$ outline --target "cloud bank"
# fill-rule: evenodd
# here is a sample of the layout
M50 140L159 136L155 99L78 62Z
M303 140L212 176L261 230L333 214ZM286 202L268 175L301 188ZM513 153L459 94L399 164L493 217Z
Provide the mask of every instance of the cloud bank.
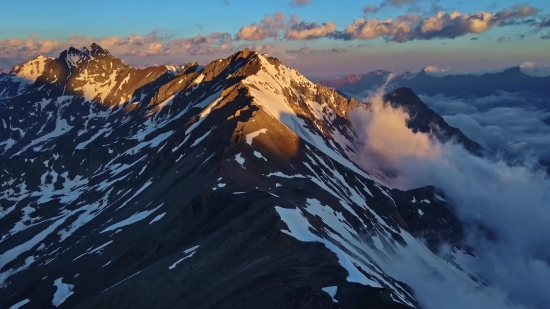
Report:
M467 265L486 282L487 286L474 286L467 280L456 278L449 270L448 265L439 269L426 257L418 258L416 249L410 246L391 260L379 261L380 266L412 287L418 300L427 309L444 308L501 309L522 308L535 309L550 308L550 296L545 289L550 283L550 247L546 245L550 235L550 180L546 174L524 160L525 164L512 166L496 158L481 158L471 155L460 145L452 143L442 144L427 134L414 133L406 126L407 114L403 109L394 109L384 103L380 91L368 98L371 109L361 108L354 111L351 117L360 143L361 156L354 159L367 169L375 162L384 168L393 170L397 175L392 181L395 186L404 189L428 185L434 185L441 189L457 215L468 227L464 242L473 247L476 257L467 261ZM495 235L491 238L472 226L480 225L489 230Z
M547 100L525 94L514 94L502 92L488 97L474 98L448 98L442 95L431 97L421 95L420 98L435 111L442 116L449 124L462 130L466 135L482 145L513 158L523 159L528 156L535 156L545 161L550 161L550 114L547 110Z
M309 22L299 22L297 15L291 15L290 19L285 21L285 15L279 12L271 16L267 15L259 22L241 28L237 34L237 39L242 40L258 41L270 38L284 38L290 40L307 40L325 38L343 40L368 40L382 37L386 40L401 43L414 40L447 39L452 39L469 34L482 33L495 27L499 27L524 24L540 28L546 25L545 21L537 17L540 10L526 4L516 4L511 7L494 13L480 12L465 14L456 11L450 14L441 10L434 16L428 17L418 14L409 14L398 16L394 19L387 19L383 20L359 18L342 30L338 30L333 22L327 21L321 24ZM399 7L416 3L416 0L386 0L378 7L369 4L362 9L365 14L377 13L382 7L389 6Z

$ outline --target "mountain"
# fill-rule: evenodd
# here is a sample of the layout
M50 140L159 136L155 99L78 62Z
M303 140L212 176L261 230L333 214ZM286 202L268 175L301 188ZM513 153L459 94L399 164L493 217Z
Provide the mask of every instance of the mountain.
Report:
M403 192L386 186L352 161L355 138L348 115L360 103L320 84L313 84L300 73L268 55L245 50L202 66L192 63L179 67L160 66L141 69L131 68L96 44L82 50L71 48L55 59L39 57L16 67L0 79L0 166L2 186L0 197L0 307L47 308L365 308L420 308L413 287L397 280L383 262L405 250L411 250L433 269L455 273L474 287L484 284L468 267L468 261L476 257L460 244L463 228L443 194L431 186ZM423 131L422 114L430 113L408 88L387 95L392 104L405 104L419 113L412 124ZM453 248L443 257L434 253L443 242Z
M364 90L369 90L376 87L382 86L387 79L391 72L386 71L382 70L378 70L369 73L358 75L348 75L340 78L329 80L320 81L319 83L324 86L336 89L342 91L346 93L355 94L363 94ZM407 72L404 74L397 77L399 78L406 79L411 77L411 72Z
M433 134L437 137L440 142L444 143L453 140L464 146L465 149L476 155L481 156L485 150L482 146L468 138L466 135L457 128L451 126L438 114L431 109L409 88L400 88L384 96L384 101L396 108L404 108L411 118L407 121L407 126L414 132L419 132Z
M430 75L423 69L419 73L414 75L409 72L394 77L391 84L394 89L405 87L413 89L418 94L433 96L438 94L442 94L450 97L489 96L501 91L510 92L523 92L544 97L550 97L550 90L547 86L550 82L550 76L544 77L537 77L524 74L519 67L512 67L501 72L495 73L488 73L481 75L449 75L441 77L437 77ZM320 84L354 95L362 95L367 91L380 86L385 82L390 73L378 70L364 75L351 75L336 79L321 81ZM383 75L378 72L385 72Z

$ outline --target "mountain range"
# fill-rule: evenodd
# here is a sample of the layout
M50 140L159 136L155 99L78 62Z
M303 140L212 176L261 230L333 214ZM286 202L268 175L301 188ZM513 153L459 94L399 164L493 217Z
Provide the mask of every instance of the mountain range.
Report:
M483 280L467 266L476 254L461 244L464 228L442 192L432 186L400 191L385 181L392 177L362 168L355 161L357 137L348 116L352 110L369 106L323 85L334 87L336 82L313 83L278 59L246 49L203 66L193 63L178 67L162 66L134 69L95 44L83 49L70 48L55 58L37 57L0 76L0 167L2 184L0 198L0 308L11 308L286 308L421 308L414 289L398 279L383 265L393 255L410 249L434 269L455 274L473 287L484 286ZM384 96L388 104L406 109L412 115L407 125L415 131L432 132L443 141L455 139L471 152L482 156L482 147L451 126L423 103L410 88L400 88ZM381 79L385 72L360 78L354 85ZM442 243L452 248L444 257L436 253ZM402 76L403 82L432 77L420 73L413 78Z
M388 77L392 74L391 88L407 87L413 89L416 93L431 96L440 94L452 97L478 97L494 95L500 91L511 93L521 92L544 97L550 97L550 90L547 85L550 84L550 76L542 77L528 75L522 72L520 66L507 69L501 72L478 75L469 74L463 75L449 75L438 77L429 74L424 69L415 75L409 72L395 75L387 71L379 70L359 75L350 75L335 79L326 80L318 82L322 85L336 89L352 95L365 95L370 90L379 87L384 84Z

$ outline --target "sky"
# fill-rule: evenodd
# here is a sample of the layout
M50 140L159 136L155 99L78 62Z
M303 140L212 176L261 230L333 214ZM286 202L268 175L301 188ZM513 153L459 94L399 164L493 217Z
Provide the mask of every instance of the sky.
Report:
M400 72L410 71L415 72L429 66L453 73L488 71L529 62L550 65L550 3L546 0L532 0L528 2L482 0L476 1L421 0L388 0L370 1L348 0L272 0L268 1L234 0L170 1L166 0L146 1L117 1L97 0L93 2L54 0L46 1L26 0L10 2L9 9L0 11L0 70L8 70L14 65L40 55L55 56L70 46L81 48L95 42L132 65L139 66L155 64L180 64L197 61L202 63L225 57L245 47L273 55L313 79L317 79L364 73L378 69Z

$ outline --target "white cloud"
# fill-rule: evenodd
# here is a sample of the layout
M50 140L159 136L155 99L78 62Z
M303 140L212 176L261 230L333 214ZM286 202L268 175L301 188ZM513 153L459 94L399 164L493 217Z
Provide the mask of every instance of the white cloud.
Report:
M435 76L442 76L447 75L450 69L450 67L444 68L439 68L438 66L432 65L428 65L428 66L424 68L424 71L429 74Z
M528 75L541 77L545 77L550 76L550 65L546 64L542 64L534 62L525 62L520 65L522 72Z

